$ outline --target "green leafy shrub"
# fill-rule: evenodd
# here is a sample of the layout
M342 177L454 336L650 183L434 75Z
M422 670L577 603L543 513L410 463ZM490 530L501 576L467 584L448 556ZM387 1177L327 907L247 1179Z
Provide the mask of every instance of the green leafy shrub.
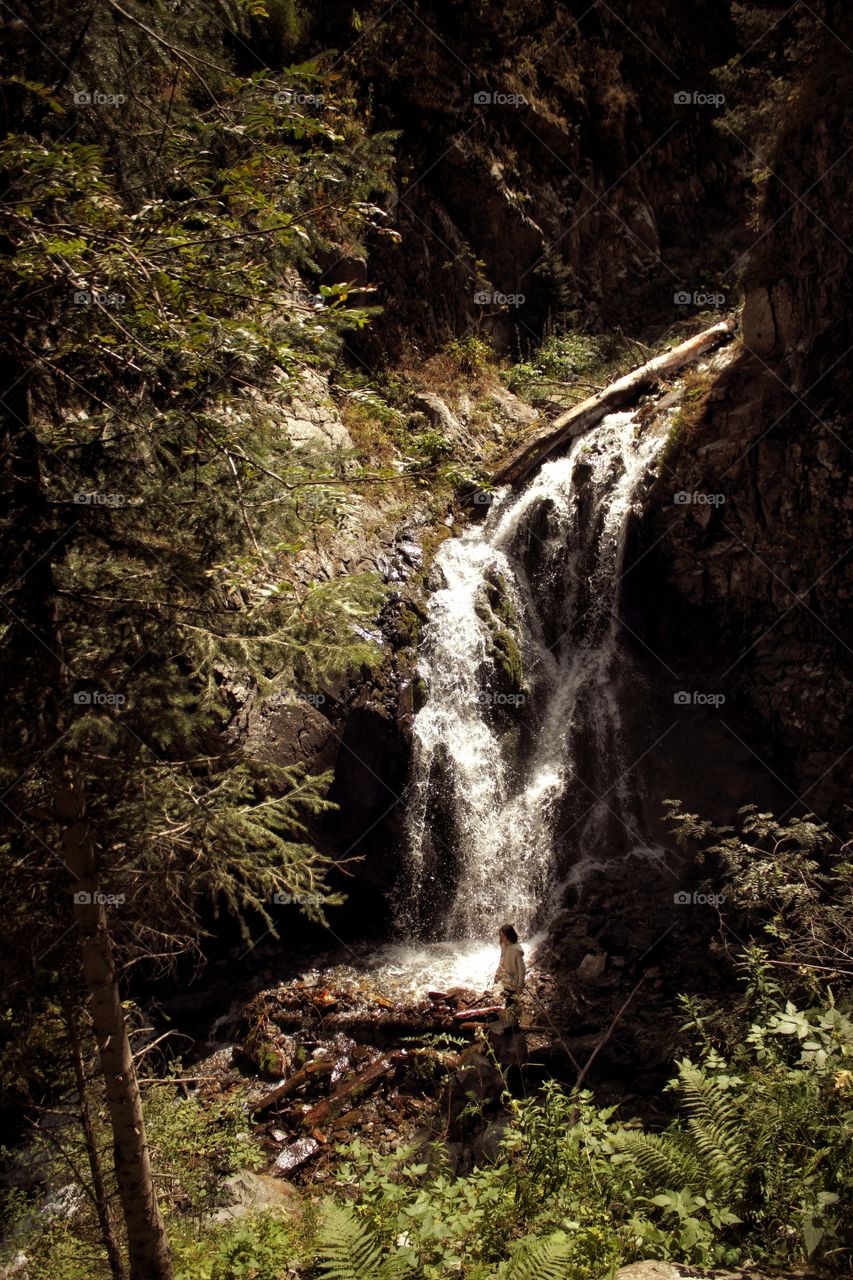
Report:
M296 1265L306 1262L313 1253L312 1233L303 1216L286 1217L269 1212L261 1212L235 1222L207 1228L194 1235L185 1235L176 1229L172 1232L175 1260L175 1280L281 1280Z
M152 1159L159 1177L165 1181L164 1202L169 1213L189 1213L200 1217L220 1204L222 1179L244 1168L259 1169L266 1163L260 1147L249 1131L249 1122L240 1094L217 1095L204 1102L197 1094L184 1098L167 1082L150 1088L145 1095L146 1127Z
M617 335L592 335L571 330L565 334L548 336L528 359L514 365L505 373L505 380L510 390L536 404L571 394L569 398L580 399L593 392L595 387L611 380L621 353L626 366L641 363L644 356L626 355L624 340Z

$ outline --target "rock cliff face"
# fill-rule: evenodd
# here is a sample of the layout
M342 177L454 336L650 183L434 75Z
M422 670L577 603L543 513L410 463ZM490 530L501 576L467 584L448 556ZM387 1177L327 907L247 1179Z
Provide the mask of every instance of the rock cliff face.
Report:
M748 272L741 357L708 388L704 408L681 429L637 531L633 569L626 580L625 610L644 641L672 667L701 678L740 705L752 728L747 744L767 776L776 775L792 808L802 803L822 815L840 818L851 727L851 537L853 533L849 357L853 336L847 300L853 280L853 222L849 202L853 115L850 108L851 59L840 39L830 34L816 66L792 97L790 121L779 138L761 206L757 248Z
M345 60L373 103L378 127L401 131L398 189L391 214L402 244L376 243L369 266L385 311L366 339L371 356L386 360L411 341L429 349L455 333L482 332L509 346L524 345L560 316L603 330L628 322L672 321L674 292L707 288L717 268L747 241L737 210L747 168L730 136L714 128L713 70L734 54L734 34L726 5L657 3L556 7L534 0L511 6L415 2L386 22L387 7L376 0L361 13L362 33ZM332 36L345 49L353 39L343 28ZM355 264L342 261L334 269L345 279Z

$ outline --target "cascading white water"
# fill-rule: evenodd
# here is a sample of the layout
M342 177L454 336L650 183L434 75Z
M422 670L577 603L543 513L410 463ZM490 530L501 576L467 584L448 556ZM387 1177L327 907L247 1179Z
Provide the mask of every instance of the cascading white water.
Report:
M576 850L574 876L620 838L622 854L642 848L622 760L623 732L615 674L619 662L617 604L628 519L662 439L641 432L632 414L613 414L575 442L566 456L545 464L520 494L502 490L482 525L444 543L435 561L445 583L430 599L421 668L428 699L415 718L413 768L408 811L410 869L408 927L451 939L491 939L498 924L511 919L525 935L542 922L556 889L557 841Z

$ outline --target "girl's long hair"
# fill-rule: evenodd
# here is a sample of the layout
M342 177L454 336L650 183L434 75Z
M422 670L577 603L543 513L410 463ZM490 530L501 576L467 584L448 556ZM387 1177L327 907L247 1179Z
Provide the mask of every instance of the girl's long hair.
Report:
M512 944L516 944L518 941L518 936L513 924L507 923L500 927L500 933Z

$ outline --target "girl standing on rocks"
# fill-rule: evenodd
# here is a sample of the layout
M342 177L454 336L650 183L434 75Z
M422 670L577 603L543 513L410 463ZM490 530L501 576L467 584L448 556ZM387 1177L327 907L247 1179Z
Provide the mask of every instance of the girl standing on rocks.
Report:
M509 923L502 925L498 933L501 950L500 960L494 979L495 983L501 980L506 1010L517 1017L518 1001L525 984L525 970L524 953L513 925Z

